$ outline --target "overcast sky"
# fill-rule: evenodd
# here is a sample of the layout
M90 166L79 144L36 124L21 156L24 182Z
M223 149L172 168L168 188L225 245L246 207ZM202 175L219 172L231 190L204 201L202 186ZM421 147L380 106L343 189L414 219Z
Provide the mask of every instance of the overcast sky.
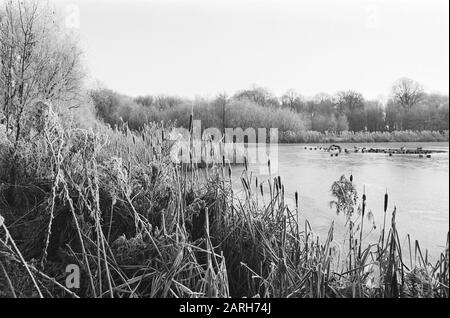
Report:
M405 75L422 83L427 90L448 94L449 80L449 27L448 0L397 0L375 1L349 0L260 1L248 0L202 0L187 1L163 0L64 0L63 9L71 26L77 26L76 18L79 12L79 30L90 76L110 88L129 95L166 93L187 96L213 96L219 92L231 93L255 84L265 87L279 95L291 87L307 97L320 92L334 93L343 89L360 90L367 98L376 98L380 95L387 95L393 81Z

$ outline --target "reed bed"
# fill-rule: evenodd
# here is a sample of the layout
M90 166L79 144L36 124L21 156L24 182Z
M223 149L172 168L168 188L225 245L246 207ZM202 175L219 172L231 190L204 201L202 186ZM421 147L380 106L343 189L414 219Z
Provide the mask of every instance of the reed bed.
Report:
M337 143L341 142L346 143L361 143L384 142L449 142L449 131L431 131L423 130L423 131L407 130L403 131L381 131L377 132L363 131L360 132L344 131L336 133L332 132L302 131L281 131L279 136L280 142L287 143Z
M195 164L173 164L169 155L172 144L167 136L171 128L158 124L147 125L139 131L130 131L126 125L116 129L101 127L94 131L64 126L56 119L46 121L45 129L32 133L15 145L3 141L0 162L0 296L7 297L304 297L449 297L449 241L436 263L431 263L427 255L423 255L418 241L413 243L407 251L402 250L395 220L395 210L385 221L379 242L375 244L364 243L363 230L366 226L365 196L360 201L351 180L344 176L331 186L336 199L332 204L347 221L346 249L338 250L334 236L334 224L330 227L327 238L321 242L303 215L298 192L295 196L295 208L285 204L285 190L281 177L272 175L266 180L259 180L253 176L246 163L241 177L242 189L234 189L231 182L232 166L225 162L212 164L201 169ZM81 283L79 289L69 289L65 284L65 266L75 264L81 268ZM385 196L385 216L389 213Z

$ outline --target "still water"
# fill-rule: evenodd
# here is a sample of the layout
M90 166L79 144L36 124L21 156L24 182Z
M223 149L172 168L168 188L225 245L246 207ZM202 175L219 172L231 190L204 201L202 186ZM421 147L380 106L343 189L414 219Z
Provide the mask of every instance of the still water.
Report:
M300 144L278 144L278 170L277 175L281 176L285 189L287 204L294 208L294 194L298 190L300 205L300 219L305 218L310 222L316 235L324 239L331 224L335 220L337 238L344 236L344 215L337 215L329 203L333 198L330 192L331 184L344 174L348 177L352 174L360 199L364 188L367 196L367 211L372 211L377 228L370 233L367 240L376 240L381 229L384 215L383 211L384 195L387 189L389 196L389 202L387 218L389 224L393 209L397 208L396 219L401 241L406 243L406 234L410 233L412 241L418 240L423 250L427 249L434 258L444 249L449 228L449 143L388 143L366 144L339 144L344 148L362 147L397 148L404 146L408 148L422 147L427 150L433 149L445 152L433 154L431 158L419 158L419 155L395 155L391 157L387 154L361 153L340 154L339 157L331 157L327 151L309 150L310 145ZM242 188L239 178L243 168L233 168L233 183L236 190ZM268 175L260 170L256 165L250 165L249 170L262 181L268 179Z

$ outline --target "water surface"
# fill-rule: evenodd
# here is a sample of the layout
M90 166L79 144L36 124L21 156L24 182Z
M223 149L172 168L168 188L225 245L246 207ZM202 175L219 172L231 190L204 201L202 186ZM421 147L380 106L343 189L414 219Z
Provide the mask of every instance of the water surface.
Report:
M278 144L278 172L284 184L288 203L293 207L294 193L299 192L301 210L300 214L301 218L307 218L312 225L315 233L324 238L332 222L336 221L337 235L343 236L344 215L337 216L334 210L330 208L329 202L333 199L330 192L331 184L342 175L353 175L356 187L361 198L364 187L367 197L367 209L372 211L377 229L368 234L368 240L376 238L383 221L383 214L384 195L387 189L389 196L389 204L387 218L389 222L393 209L397 208L397 225L401 235L400 239L404 241L407 233L419 241L423 249L428 249L431 254L435 255L443 250L449 229L449 143L386 143L364 144L340 144L343 148L366 147L394 148L404 146L411 148L421 147L445 152L433 154L431 158L421 158L417 155L395 155L391 157L386 154L359 153L341 154L337 157L331 157L328 152L308 149L319 145L291 144ZM242 188L239 179L242 168L233 168L234 185L236 189ZM255 165L250 165L250 170L261 180L267 179L268 175L264 173Z

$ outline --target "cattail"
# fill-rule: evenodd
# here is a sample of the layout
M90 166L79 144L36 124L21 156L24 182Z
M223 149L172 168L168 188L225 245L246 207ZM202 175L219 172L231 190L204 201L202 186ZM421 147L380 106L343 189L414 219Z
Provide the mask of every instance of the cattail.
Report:
M382 247L384 247L385 228L386 224L386 215L388 204L388 197L387 188L386 191L384 199L384 214L383 225L381 241L382 243Z
M255 185L257 189L258 187L258 177L255 177Z
M229 178L231 181L232 175L232 173L231 166L228 167Z
M296 207L298 210L298 193L296 190L295 195L295 201Z
M281 176L278 176L278 181L280 188L282 187L281 178Z
M384 197L384 212L386 213L388 205L388 196L387 189Z
M225 166L225 157L223 154L222 159L222 165Z
M271 174L271 168L270 163L270 159L268 159L268 163L269 177Z
M191 112L189 120L189 132L192 133L193 129L193 115Z
M350 178L350 182L353 182L353 175L351 173Z
M363 186L363 217L364 215L364 211L365 209L364 210L366 203L366 198L367 200L366 193L366 186Z
M263 192L263 184L260 184L260 187L261 195L262 197L264 193Z

